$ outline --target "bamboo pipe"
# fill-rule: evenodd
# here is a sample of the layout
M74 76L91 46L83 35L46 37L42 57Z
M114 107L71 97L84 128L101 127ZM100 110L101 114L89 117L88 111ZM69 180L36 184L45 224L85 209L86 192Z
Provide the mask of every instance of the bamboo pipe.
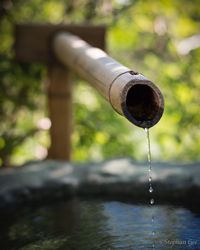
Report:
M60 32L53 38L53 50L56 56L65 66L69 67L90 83L95 88L110 102L115 111L124 116L131 122L137 126L144 128L149 128L155 125L160 119L164 110L164 100L161 92L153 83L142 75L124 66L110 57L103 51L97 48L91 46L80 38L69 33L65 32Z

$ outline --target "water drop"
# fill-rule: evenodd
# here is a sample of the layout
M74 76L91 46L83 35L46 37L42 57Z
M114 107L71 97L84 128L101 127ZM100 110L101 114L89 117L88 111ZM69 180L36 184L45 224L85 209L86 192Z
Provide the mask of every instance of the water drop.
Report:
M147 138L148 156L147 154L148 163L148 167L149 165L148 171L149 173L148 172L149 188L149 192L152 193L154 191L152 185L152 167L151 152L149 130L148 128L145 128L145 130ZM151 233L153 240L152 249L155 249L155 243L154 241L155 231L151 231ZM151 198L150 201L150 205L153 205L155 202L153 198ZM152 227L154 223L154 216L153 214L151 219Z
M150 200L150 204L153 205L154 203L154 199L152 197Z
M152 186L150 186L149 191L151 194L153 191L153 190Z

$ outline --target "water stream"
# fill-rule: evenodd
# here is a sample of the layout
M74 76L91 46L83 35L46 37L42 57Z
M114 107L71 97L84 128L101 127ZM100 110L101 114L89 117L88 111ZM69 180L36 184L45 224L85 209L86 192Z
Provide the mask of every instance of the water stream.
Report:
M149 188L149 192L151 195L149 202L150 206L153 206L155 202L154 198L153 197L153 193L154 191L152 181L153 183L152 172L152 162L151 149L150 138L149 129L147 128L145 128L146 135L147 139L148 157L148 174ZM153 240L152 249L155 249L155 238L154 240L155 235L155 231L153 230L155 221L155 216L152 210L151 221L152 228L151 233L152 238L153 236Z

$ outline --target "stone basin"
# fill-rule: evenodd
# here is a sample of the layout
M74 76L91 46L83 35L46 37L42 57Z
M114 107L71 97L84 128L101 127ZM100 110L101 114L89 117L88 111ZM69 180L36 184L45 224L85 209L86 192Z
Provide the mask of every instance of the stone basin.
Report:
M135 162L130 159L115 159L98 163L80 164L48 160L44 161L30 162L21 167L17 168L4 169L0 171L0 208L11 207L26 204L38 204L49 202L60 199L62 200L74 197L89 197L94 198L98 197L130 200L134 202L140 202L147 204L150 196L148 189L148 168L147 163L141 163ZM198 197L200 196L200 163L185 164L153 163L153 185L154 189L153 196L155 199L156 203L181 203L198 206L200 205L200 201Z

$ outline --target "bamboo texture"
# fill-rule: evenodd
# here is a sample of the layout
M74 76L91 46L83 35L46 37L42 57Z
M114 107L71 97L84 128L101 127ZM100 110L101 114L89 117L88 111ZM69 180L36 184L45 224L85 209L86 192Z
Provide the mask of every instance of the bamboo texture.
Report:
M158 87L153 83L141 74L137 73L113 59L113 58L109 56L102 50L91 46L80 38L67 32L60 32L55 35L53 42L53 50L55 55L59 61L77 73L92 85L112 106L118 113L125 116L129 121L138 126L144 128L148 128L154 126L160 119L163 113L164 107L164 99L162 94Z

